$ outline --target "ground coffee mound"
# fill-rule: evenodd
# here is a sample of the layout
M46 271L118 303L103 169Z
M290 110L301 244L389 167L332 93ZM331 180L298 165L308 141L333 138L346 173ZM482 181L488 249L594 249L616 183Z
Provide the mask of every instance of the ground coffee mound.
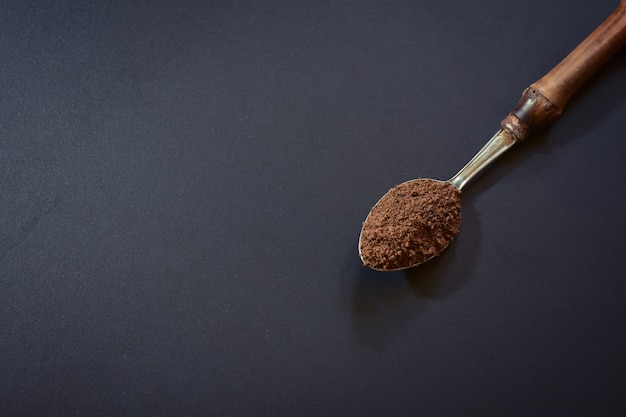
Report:
M461 219L460 191L446 182L425 179L421 179L400 184L391 189L372 209L362 228L360 240L360 254L364 265L375 269L388 270L401 268L421 263L439 254L458 233Z

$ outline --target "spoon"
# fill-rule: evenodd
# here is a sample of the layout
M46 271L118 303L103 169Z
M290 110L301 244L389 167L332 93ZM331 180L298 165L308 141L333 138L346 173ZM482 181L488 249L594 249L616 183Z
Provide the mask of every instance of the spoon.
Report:
M586 81L626 44L626 0L621 0L619 6L598 27L555 67L525 90L519 102L501 123L501 128L461 170L447 181L420 178L402 183L389 190L374 206L363 223L359 240L359 254L364 265L379 271L394 271L414 267L439 255L450 243L458 233L461 217L460 200L461 190L502 154L515 144L527 138L532 131L549 123L558 118L569 99Z

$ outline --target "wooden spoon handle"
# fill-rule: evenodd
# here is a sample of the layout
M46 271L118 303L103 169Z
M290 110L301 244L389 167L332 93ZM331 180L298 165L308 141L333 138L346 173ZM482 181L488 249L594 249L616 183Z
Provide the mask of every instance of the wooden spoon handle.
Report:
M534 128L544 125L558 117L573 94L599 69L626 44L626 0L621 0L619 5L611 15L554 68L524 91L521 99L512 111L502 122L502 128L513 134L517 140L525 139Z

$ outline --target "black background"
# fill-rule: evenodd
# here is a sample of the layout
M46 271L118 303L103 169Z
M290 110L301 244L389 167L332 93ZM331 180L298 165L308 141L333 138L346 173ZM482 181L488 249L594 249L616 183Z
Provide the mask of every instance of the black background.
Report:
M462 232L441 257L410 272L378 273L362 268L356 249L361 223L376 200L394 184L420 176L444 179L451 177L495 132L525 87L549 70L616 8L617 1L494 0L469 2L441 0L391 1L3 1L0 6L0 402L2 416L456 416L600 416L626 413L626 320L624 160L626 156L626 55L623 51L573 98L561 119L509 153L464 192Z

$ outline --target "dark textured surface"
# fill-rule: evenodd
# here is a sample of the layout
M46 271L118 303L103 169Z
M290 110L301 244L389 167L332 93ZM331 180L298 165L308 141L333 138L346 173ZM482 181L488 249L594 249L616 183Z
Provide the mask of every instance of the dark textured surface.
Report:
M508 154L463 194L463 221L459 236L442 257L408 273L377 273L362 268L357 253L358 229L373 203L394 184L416 177L450 178L496 130L525 87L545 73L612 11L618 1L295 1L6 1L0 4L0 405L2 416L250 416L491 416L620 415L626 413L626 287L624 165L626 154L626 54L621 54L576 96L554 126Z

